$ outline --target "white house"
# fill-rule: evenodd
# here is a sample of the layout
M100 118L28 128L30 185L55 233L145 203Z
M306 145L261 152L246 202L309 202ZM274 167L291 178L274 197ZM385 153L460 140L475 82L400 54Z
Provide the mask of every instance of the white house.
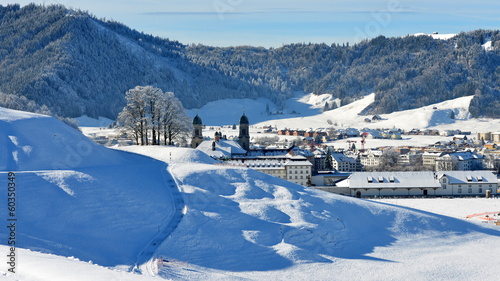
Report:
M481 169L482 167L483 156L477 154L469 151L464 151L462 152L457 152L449 154L444 155L435 159L435 170L448 170L446 171L457 170L464 171Z
M364 153L360 155L360 159L361 163L364 167L375 167L379 166L380 162L380 158L383 152L379 150L371 150L367 152L369 153Z
M471 196L484 196L489 189L491 195L499 194L498 189L498 179L491 171L442 171L440 172L420 171L418 172L356 172L336 185L340 187L348 187L351 191L351 195L356 197L371 196Z
M357 170L357 164L356 159L345 155L344 153L333 153L331 154L332 160L332 165L335 170L342 172L352 172Z
M445 171L441 172L436 172L437 177L442 187L436 191L438 191L437 195L484 195L488 191L492 194L499 194L498 189L499 185L497 177L492 172L486 171Z
M445 154L441 152L426 152L422 154L422 161L424 166L434 168L436 165L436 159L441 156Z
M287 180L301 185L307 186L311 179L312 173L312 168L313 164L305 157L301 155L297 155L290 158L285 164L287 176L286 177Z

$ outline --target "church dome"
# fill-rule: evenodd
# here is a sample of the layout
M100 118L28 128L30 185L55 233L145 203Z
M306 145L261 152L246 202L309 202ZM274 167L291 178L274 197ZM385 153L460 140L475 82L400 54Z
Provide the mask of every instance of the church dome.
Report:
M201 125L203 124L201 118L197 115L196 115L193 120L193 125Z
M249 124L249 121L245 114L243 114L240 119L240 124Z

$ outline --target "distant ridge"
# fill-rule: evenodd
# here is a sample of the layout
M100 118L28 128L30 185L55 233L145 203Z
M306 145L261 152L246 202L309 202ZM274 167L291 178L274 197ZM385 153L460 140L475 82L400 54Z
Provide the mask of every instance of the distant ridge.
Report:
M280 107L296 92L323 94L327 93L340 100L341 106L374 92L376 96L373 103L362 114L379 114L416 108L464 96L475 96L469 109L473 117L500 117L500 50L496 45L500 40L500 32L496 30L478 30L460 34L446 40L436 40L429 36L408 36L400 38L386 38L382 36L351 46L316 44L289 44L280 48L236 47L222 48L199 45L186 46L178 42L149 35L133 30L119 23L101 20L85 12L70 10L61 5L42 6L32 4L22 7L16 5L0 6L0 101L0 105L5 105L3 95L13 94L33 101L40 106L46 105L54 114L70 117L85 115L92 117L103 116L113 120L124 105L124 93L137 85L153 85L165 91L173 91L187 108L198 108L212 101L229 98L269 98Z

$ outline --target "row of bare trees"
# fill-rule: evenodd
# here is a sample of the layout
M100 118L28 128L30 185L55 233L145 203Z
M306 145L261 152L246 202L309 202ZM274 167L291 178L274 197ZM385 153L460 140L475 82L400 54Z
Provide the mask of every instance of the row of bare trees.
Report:
M191 130L191 124L187 115L180 101L176 98L172 92L163 92L161 89L150 86L138 86L126 92L126 98L127 104L118 117L120 124L125 130L133 135L137 145L159 145L163 143L165 145L173 145L175 140L188 135Z

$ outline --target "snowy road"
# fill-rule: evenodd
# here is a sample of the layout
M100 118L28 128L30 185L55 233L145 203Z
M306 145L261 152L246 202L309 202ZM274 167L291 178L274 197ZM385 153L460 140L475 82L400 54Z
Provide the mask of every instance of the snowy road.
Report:
M171 203L173 206L174 212L171 216L167 216L161 223L163 224L164 228L159 227L159 232L139 254L132 270L136 272L153 276L156 276L156 271L153 258L155 253L158 248L177 227L183 218L185 207L184 201L181 193L173 177L167 169L168 165L166 165L162 171L166 186L170 190L173 199Z

